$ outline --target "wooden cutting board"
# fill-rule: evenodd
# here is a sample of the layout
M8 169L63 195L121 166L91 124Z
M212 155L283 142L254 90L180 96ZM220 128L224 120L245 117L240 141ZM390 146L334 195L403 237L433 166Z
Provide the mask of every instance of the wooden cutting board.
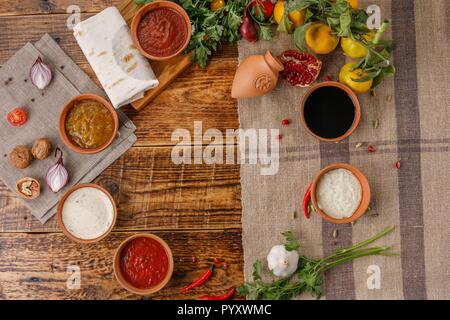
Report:
M174 79L191 65L192 61L192 53L187 55L180 55L171 59L163 61L150 61L153 70L159 82L159 86L153 89L148 90L142 98L133 102L132 105L136 110L140 110L146 106L164 90ZM133 18L136 13L142 6L136 4L131 0L124 0L121 4L116 7L118 8L128 25L130 25Z

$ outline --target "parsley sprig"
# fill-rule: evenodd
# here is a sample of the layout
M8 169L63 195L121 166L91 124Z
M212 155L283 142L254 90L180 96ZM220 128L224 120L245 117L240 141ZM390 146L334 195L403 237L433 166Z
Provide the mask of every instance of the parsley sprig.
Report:
M210 10L210 6L211 0L176 0L187 12L190 17L192 26L192 38L186 50L188 52L193 51L193 61L203 68L206 67L207 62L211 54L216 51L220 43L225 42L232 44L236 43L240 39L239 28L241 23L244 6L243 2L238 0L228 0L224 7L214 12Z
M253 266L252 283L245 283L238 289L238 293L252 300L266 299L273 300L280 300L291 299L303 293L310 293L313 297L320 298L323 294L324 273L337 266L355 259L372 255L399 256L389 250L393 249L389 246L366 247L372 243L393 231L395 227L391 226L386 228L379 233L368 239L346 248L339 249L332 254L321 259L311 259L303 255L300 256L297 270L295 274L289 278L275 279L270 282L264 282L261 275L262 271L262 264L258 259ZM295 248L299 249L299 244L293 237L291 232L284 233L287 242L285 245L287 250Z

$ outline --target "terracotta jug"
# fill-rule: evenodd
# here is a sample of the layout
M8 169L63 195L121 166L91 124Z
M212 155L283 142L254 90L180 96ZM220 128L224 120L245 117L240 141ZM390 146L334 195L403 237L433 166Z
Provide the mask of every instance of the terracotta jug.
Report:
M231 94L233 98L248 98L261 96L270 92L274 89L277 83L279 74L284 68L282 63L268 50L264 55L255 55L247 57L239 66L234 77Z

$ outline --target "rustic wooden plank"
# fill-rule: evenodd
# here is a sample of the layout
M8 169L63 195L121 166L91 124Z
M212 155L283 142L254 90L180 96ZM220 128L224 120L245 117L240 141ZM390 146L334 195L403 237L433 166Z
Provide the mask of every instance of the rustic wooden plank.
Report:
M180 229L223 229L240 227L240 214L241 210L240 195L239 165L218 165L195 164L189 165L174 165L171 159L171 148L139 148L131 149L98 177L95 181L104 186L111 192L118 205L118 220L115 230L157 230ZM45 225L41 225L18 200L14 193L1 184L0 189L0 232L16 232L20 231L46 232L59 231L54 218Z
M11 56L27 42L31 42L39 40L44 33L49 33L54 39L58 41L60 45L69 56L78 64L87 62L81 50L77 44L71 30L66 27L66 21L69 16L68 14L52 14L50 15L11 16L6 16L0 17L0 64L5 62ZM221 59L226 58L232 58L236 59L237 55L237 46L222 45L215 56ZM80 18L83 20L93 15L92 13L83 13Z
M131 294L121 288L114 278L112 266L113 255L120 242L136 233L120 233L114 232L100 243L91 245L81 245L73 243L60 234L38 234L6 233L0 234L0 299L141 299L141 297ZM174 274L168 285L160 292L149 297L153 299L192 299L205 294L222 294L231 287L240 285L243 281L243 258L240 229L235 230L195 231L156 232L155 234L166 240L173 252L175 264ZM194 280L210 265L213 257L221 258L229 264L228 271L217 268L213 277L204 285L186 294L179 293L180 288ZM79 267L81 272L81 288L77 290L69 290L66 285L68 277L67 268L71 264ZM192 262L192 256L196 256L199 260L196 264Z
M80 8L81 12L98 12L110 6L118 5L123 1L119 0L79 0L75 1L69 0L23 0L19 1L0 1L0 16L13 15L20 15L53 14L67 13L67 8L72 5L76 5Z

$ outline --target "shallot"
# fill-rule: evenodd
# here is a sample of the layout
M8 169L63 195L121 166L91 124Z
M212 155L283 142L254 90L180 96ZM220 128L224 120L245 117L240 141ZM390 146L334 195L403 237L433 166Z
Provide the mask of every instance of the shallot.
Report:
M30 71L30 77L31 81L35 86L41 90L48 86L52 79L52 72L49 66L44 63L42 59L39 56L33 65Z
M55 154L56 158L59 150L60 155L55 164L49 168L46 177L46 181L50 189L55 193L59 191L67 184L68 180L68 172L64 165L62 156L63 156L62 150L56 147Z

